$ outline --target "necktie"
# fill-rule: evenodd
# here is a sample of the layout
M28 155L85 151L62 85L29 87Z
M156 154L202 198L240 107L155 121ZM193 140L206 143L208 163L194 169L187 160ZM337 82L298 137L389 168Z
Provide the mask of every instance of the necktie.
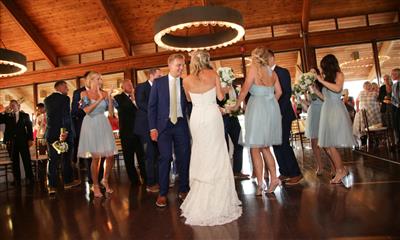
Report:
M170 97L170 119L173 124L176 124L177 120L177 100L176 83L176 79L173 79L172 83L172 87Z

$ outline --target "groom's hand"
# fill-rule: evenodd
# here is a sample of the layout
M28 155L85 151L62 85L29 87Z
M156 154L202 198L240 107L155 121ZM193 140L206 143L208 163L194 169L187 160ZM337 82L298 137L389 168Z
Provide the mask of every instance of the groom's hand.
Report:
M157 141L158 137L158 131L156 129L152 129L151 131L150 129L150 136L152 141Z

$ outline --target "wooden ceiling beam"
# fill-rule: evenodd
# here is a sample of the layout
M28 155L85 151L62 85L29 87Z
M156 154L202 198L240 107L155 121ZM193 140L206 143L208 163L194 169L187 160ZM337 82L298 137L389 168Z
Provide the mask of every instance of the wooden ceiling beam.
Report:
M105 14L110 25L123 50L125 54L125 56L131 56L131 48L129 39L118 18L109 1L110 0L97 0L100 5L102 9L104 14Z
M302 29L303 33L308 33L309 29L310 11L310 0L303 0L302 13Z
M0 79L0 89L3 88L27 85L34 83L41 83L64 79L74 78L89 70L97 71L103 73L108 73L122 71L127 68L143 69L158 66L163 66L167 65L167 59L171 52L167 51L152 54L137 56L132 56L96 62L61 67L53 69L29 72L19 76L8 78ZM396 24L379 25L367 27L354 28L350 30L328 31L309 34L310 47L319 47L350 44L364 42L375 41L399 38L400 34L400 23L394 23ZM225 58L237 57L241 57L241 48L244 48L244 55L250 55L251 50L259 46L265 46L272 49L277 52L302 49L303 45L303 40L298 35L281 37L242 41L230 46L209 52L214 60Z
M45 38L40 34L38 30L29 19L23 10L16 4L14 0L1 0L4 7L10 15L14 20L21 28L31 40L41 51L46 59L53 68L58 66L57 58L57 54Z

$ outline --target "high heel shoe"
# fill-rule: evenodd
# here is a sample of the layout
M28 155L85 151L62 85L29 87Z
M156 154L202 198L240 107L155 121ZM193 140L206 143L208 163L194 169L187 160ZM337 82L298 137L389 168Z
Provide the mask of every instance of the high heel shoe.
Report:
M107 193L109 193L109 194L113 193L113 189L111 188L110 187L108 183L108 181L103 178L100 182L105 188Z
M281 185L281 181L278 179L274 179L276 180L272 180L268 190L266 193L269 194L273 193L277 187Z
M257 189L255 195L258 196L262 196L263 189L261 188L263 187L257 187Z
M100 186L98 185L93 184L93 189L94 197L99 198L101 198L103 196L100 190Z
M331 184L340 184L344 181L341 180L350 173L348 171L347 169L343 169L345 170L337 171L335 177L331 180L330 181Z

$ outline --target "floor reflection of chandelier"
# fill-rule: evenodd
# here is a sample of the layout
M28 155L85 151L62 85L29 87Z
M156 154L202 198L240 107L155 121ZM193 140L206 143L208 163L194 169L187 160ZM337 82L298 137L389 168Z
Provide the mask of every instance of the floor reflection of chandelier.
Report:
M240 40L243 36L245 32L243 25L243 19L240 12L230 8L219 6L193 6L169 12L163 15L157 19L154 25L155 35L154 40L158 46L169 50L184 51L189 51L201 49L209 50L227 46ZM223 30L195 36L181 36L174 33L179 30L195 28L200 26L213 27L219 27Z
M373 57L374 56L368 56L370 57L365 57L352 60L341 63L340 66L343 69L353 69L366 68L374 66ZM383 56L378 56L380 64L382 64L386 61L390 59L390 56L385 55Z

